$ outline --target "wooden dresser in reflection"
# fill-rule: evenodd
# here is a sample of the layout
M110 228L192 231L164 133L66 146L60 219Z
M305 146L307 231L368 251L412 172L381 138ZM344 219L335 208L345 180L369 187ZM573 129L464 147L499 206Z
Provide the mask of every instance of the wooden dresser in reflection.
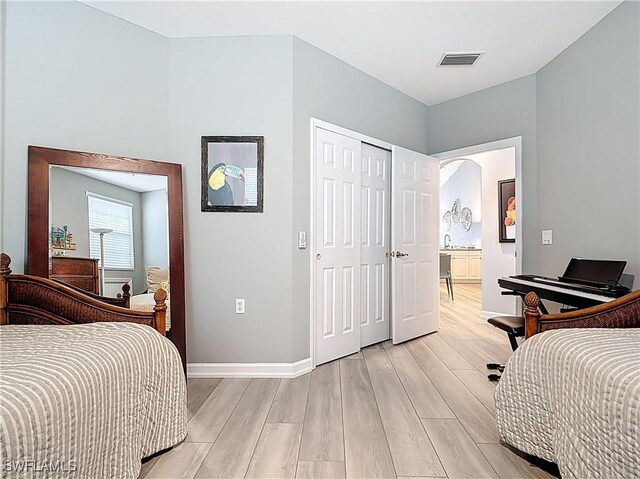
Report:
M88 292L99 294L98 259L55 256L51 258L50 267L50 278L72 285Z

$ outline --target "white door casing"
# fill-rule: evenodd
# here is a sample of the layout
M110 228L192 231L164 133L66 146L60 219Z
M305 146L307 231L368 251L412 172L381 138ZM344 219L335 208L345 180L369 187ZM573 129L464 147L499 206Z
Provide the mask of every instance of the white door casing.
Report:
M315 146L315 230L314 236L315 276L315 365L321 364L357 352L360 348L360 260L361 146L360 141L322 129L317 127Z
M391 152L368 144L362 143L361 180L361 264L360 268L361 280L360 346L363 347L389 339L390 335L390 270L390 182Z
M439 162L434 158L402 148L394 146L392 150L392 247L395 255L392 259L392 342L396 344L436 331L439 327Z

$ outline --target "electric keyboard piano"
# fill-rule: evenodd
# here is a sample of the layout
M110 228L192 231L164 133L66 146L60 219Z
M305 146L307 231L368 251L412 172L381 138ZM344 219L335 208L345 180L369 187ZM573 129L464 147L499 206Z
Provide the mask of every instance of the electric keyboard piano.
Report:
M563 275L557 278L552 278L536 275L520 275L500 278L498 282L501 287L512 292L502 294L513 294L523 296L532 291L536 293L541 299L546 299L580 309L608 302L629 292L629 288L622 286L618 282L626 265L626 261L616 260L597 260L572 257ZM544 305L541 301L540 308L543 314L549 314Z
M536 293L540 298L575 307L580 309L612 301L617 297L624 295L625 293L610 291L606 288L600 288L573 283L569 283L541 276L527 275L503 277L498 280L499 286L507 290L513 291L515 294L523 296L532 291ZM544 314L547 314L545 309L541 302L541 309Z

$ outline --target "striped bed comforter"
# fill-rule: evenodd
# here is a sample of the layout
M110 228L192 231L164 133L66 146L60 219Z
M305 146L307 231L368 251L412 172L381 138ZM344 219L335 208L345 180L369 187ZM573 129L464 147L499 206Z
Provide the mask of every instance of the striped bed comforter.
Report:
M69 326L4 325L0 330L0 478L138 478L142 458L174 445L186 437L186 386L179 355L173 344L150 327L128 323L95 323Z
M545 332L530 338L511 357L497 388L496 399L498 430L503 440L520 450L538 457L557 463L563 479L614 478L640 478L640 329L566 329Z

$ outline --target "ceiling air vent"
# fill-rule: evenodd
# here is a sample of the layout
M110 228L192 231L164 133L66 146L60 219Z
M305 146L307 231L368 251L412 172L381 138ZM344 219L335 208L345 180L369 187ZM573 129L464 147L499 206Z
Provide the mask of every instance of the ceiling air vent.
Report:
M441 66L473 66L479 58L484 52L475 52L471 53L444 53L438 65Z

